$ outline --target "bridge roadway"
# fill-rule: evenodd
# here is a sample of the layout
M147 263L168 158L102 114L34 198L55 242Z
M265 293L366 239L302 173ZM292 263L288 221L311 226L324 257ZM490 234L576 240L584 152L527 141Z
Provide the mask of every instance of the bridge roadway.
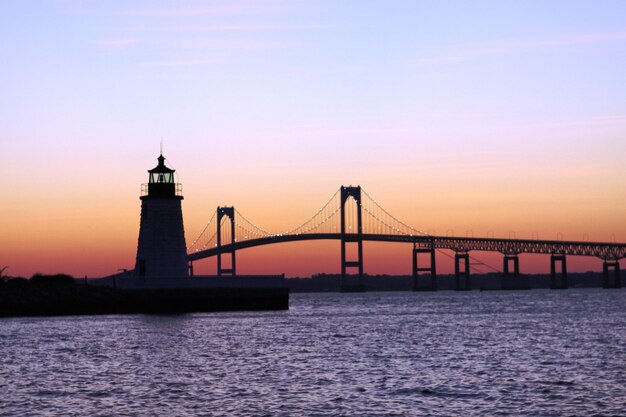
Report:
M312 240L336 240L355 241L400 242L413 243L418 247L433 249L448 249L460 253L465 253L471 251L485 251L498 252L508 255L516 255L524 253L558 255L592 256L607 260L617 261L626 256L626 243L536 240L460 237L422 236L379 234L363 234L347 233L342 237L342 233L310 233L312 234L278 235L246 240L207 249L188 254L188 261L194 261L224 253L259 246L278 243Z

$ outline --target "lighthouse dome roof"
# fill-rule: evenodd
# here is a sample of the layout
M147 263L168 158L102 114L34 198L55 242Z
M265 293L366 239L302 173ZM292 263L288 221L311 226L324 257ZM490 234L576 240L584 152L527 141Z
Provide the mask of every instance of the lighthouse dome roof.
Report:
M158 165L154 168L147 171L150 173L174 173L175 171L176 170L170 168L165 165L164 160L165 162L165 156L164 158L162 154L157 158L158 160Z

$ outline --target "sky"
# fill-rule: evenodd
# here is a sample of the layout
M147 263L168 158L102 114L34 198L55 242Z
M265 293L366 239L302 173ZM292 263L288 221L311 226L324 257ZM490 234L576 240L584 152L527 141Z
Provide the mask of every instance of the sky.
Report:
M0 2L0 229L0 263L10 275L65 272L78 276L103 276L134 265L139 224L140 184L148 181L146 170L155 166L161 139L168 164L176 170L184 191L183 212L187 242L195 240L217 205L232 205L262 228L278 232L298 224L316 212L341 185L360 185L398 219L434 234L626 242L626 1L329 1L319 0L147 1L45 0ZM305 242L262 247L238 252L239 273L286 273L288 277L339 272L339 242ZM410 273L411 251L405 244L365 244L366 273ZM548 271L549 259L541 256L522 256L521 272ZM599 270L599 259L579 258L568 261L569 271ZM500 254L475 254L479 258L501 268ZM215 262L208 260L196 266L196 272L213 273ZM452 262L441 255L440 272L451 272Z

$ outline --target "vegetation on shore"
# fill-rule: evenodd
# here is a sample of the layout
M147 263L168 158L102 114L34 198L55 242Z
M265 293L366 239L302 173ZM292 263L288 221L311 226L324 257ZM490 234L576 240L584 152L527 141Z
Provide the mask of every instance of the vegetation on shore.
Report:
M12 286L17 285L27 285L31 284L38 285L71 285L75 283L75 279L69 275L60 273L56 274L48 275L37 273L28 279L20 276L10 276L8 275L0 276L0 285L8 285Z

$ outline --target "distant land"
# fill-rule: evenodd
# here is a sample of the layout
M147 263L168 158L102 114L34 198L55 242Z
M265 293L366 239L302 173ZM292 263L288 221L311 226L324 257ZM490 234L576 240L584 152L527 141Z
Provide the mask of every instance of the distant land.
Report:
M472 274L470 287L474 290L525 289L532 288L550 288L550 274L521 274L517 277L512 275L506 276L500 273ZM285 280L291 292L297 293L302 292L340 292L340 274L317 274L307 278L290 278ZM413 283L413 276L383 275L372 275L364 274L364 280L366 291L411 291ZM569 288L603 288L603 273L590 271L582 273L568 273ZM455 274L441 274L437 276L437 290L454 290ZM430 280L430 275L419 276L422 283Z
M517 276L498 273L472 274L470 286L472 290L528 289L537 288L550 288L550 274L521 274ZM340 292L340 274L317 274L310 277L300 277L288 278L284 281L292 293L317 292ZM364 274L365 291L411 291L413 283L412 275L372 275ZM583 273L568 273L569 288L603 288L603 272L588 271ZM454 290L455 284L455 274L441 274L437 276L437 290ZM29 280L38 281L44 280L58 283L72 281L72 277L66 274L60 274L52 276L47 276L36 274ZM25 278L21 277L3 276L0 283L0 291L2 287L2 282L7 283L14 280L25 282ZM420 282L428 282L430 278L429 274L420 276ZM90 282L82 278L74 278L76 282L82 284Z

